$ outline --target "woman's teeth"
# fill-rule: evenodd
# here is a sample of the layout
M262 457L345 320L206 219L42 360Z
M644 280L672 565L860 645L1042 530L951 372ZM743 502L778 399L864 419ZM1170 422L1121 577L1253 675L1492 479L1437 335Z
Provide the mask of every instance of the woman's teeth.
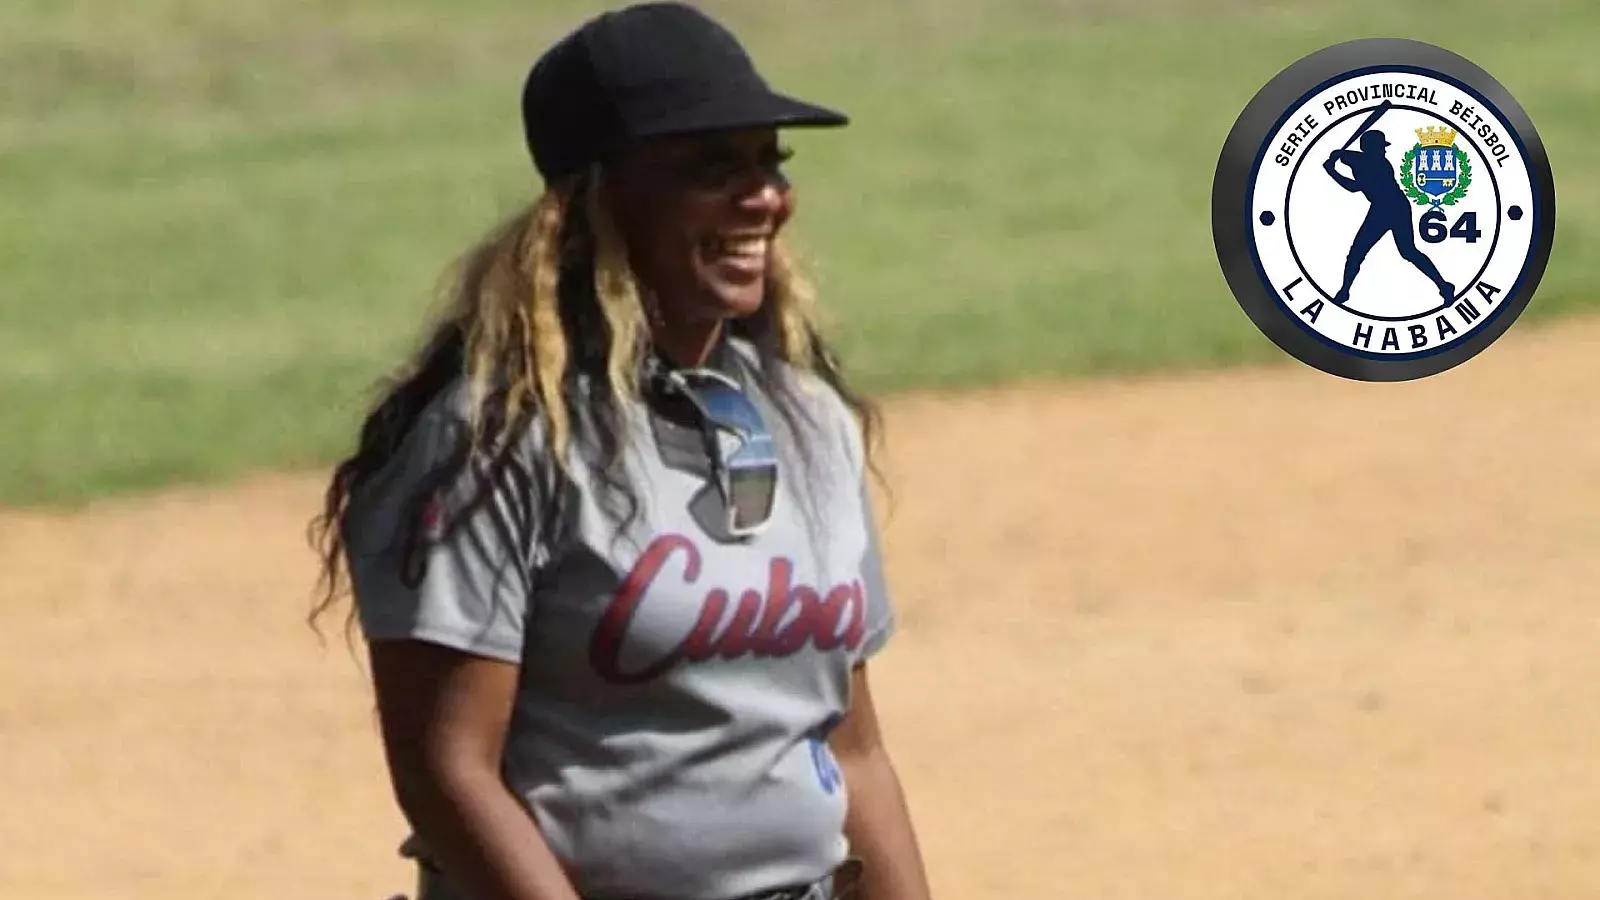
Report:
M765 259L769 249L769 239L764 236L750 237L713 238L707 243L707 248L713 256L728 256L747 259Z

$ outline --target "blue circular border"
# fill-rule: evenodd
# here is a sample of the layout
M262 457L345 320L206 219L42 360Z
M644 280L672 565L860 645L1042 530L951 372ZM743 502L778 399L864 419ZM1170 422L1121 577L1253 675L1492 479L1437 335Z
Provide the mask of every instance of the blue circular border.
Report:
M1525 109L1496 78L1463 56L1433 44L1405 38L1382 37L1351 40L1320 49L1289 64L1257 91L1234 121L1220 149L1213 177L1211 215L1213 245L1224 278L1241 310L1264 336L1298 361L1337 377L1370 382L1408 381L1437 374L1472 359L1499 338L1526 309L1546 271L1554 245L1557 208L1556 186L1544 142ZM1253 180L1269 136L1281 128L1289 112L1302 106L1307 95L1362 71L1419 72L1454 85L1497 112L1509 127L1509 138L1527 162L1532 182L1532 249L1517 281L1497 301L1501 306L1472 335L1424 357L1366 353L1308 335L1285 309L1255 261L1248 219L1251 209L1245 188Z
M1535 181L1534 173L1521 138L1510 125L1504 112L1475 89L1449 74L1418 66L1378 64L1350 70L1327 79L1303 94L1290 105L1268 131L1254 160L1246 185L1247 195L1257 179L1261 165L1271 147L1271 138L1282 126L1309 98L1338 83L1369 74L1394 72L1431 77L1447 82L1471 95L1495 112L1496 118L1507 123L1507 130L1516 142L1524 164L1528 168L1530 187ZM1471 326L1472 332L1455 341L1414 353L1385 354L1362 350L1334 341L1308 325L1297 315L1288 315L1302 330L1324 344L1349 355L1382 362L1404 362L1423 359L1444 353L1466 344L1503 314L1520 289L1536 249L1531 242L1529 251L1520 268L1517 280L1494 309ZM1261 263L1247 214L1245 225L1251 230L1245 235L1252 261L1264 287L1276 297L1276 292ZM1535 235L1542 210L1537 190L1531 191L1534 214L1530 224Z

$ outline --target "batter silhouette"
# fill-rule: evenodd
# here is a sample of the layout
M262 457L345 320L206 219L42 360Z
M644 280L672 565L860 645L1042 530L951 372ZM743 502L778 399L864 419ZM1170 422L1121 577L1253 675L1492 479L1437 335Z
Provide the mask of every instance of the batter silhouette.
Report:
M1324 169L1346 191L1363 193L1371 204L1369 212L1355 234L1347 256L1342 284L1332 302L1342 306L1348 302L1350 286L1370 250L1385 233L1390 233L1400 256L1412 264L1433 281L1446 303L1454 299L1454 287L1444 279L1432 261L1416 247L1409 202L1383 152L1390 145L1381 131L1369 130L1360 136L1361 151L1335 150L1324 164ZM1341 161L1345 162L1355 177L1344 176L1334 168Z

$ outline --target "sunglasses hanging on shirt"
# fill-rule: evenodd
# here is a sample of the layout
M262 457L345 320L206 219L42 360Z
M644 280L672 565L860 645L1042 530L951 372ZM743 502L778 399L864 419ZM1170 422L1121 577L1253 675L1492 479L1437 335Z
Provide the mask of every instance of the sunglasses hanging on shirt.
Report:
M739 539L758 535L774 514L778 469L772 435L756 405L733 378L713 369L693 368L666 371L659 376L666 390L687 400L695 409L715 483L724 505L726 533Z

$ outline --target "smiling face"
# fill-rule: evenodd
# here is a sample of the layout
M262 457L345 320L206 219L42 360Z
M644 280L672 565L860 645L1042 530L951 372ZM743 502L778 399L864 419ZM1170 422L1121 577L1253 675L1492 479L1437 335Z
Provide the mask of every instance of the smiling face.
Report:
M768 264L774 239L792 213L792 198L779 167L789 154L780 148L775 130L769 128L659 139L639 147L614 167L611 185L614 216L627 246L633 271L657 300L663 317L675 325L707 324L749 315L759 309L765 294Z

